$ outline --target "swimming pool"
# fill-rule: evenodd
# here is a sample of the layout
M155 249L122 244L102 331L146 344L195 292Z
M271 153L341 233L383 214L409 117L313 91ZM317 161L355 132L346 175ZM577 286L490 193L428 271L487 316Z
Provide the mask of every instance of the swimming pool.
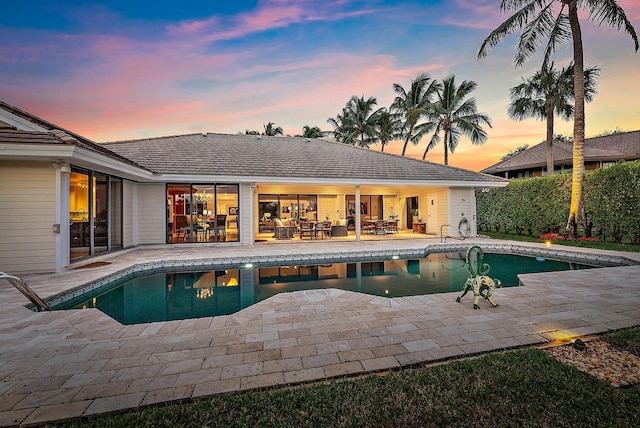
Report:
M341 263L301 264L285 264L278 266L263 266L251 267L246 264L211 270L163 270L121 279L104 285L87 294L82 294L53 305L55 310L79 308L97 308L123 324L131 324L225 315L231 314L280 293L303 290L335 288L384 297L398 297L460 291L468 275L464 260L464 251L442 253L431 253L424 257L377 259ZM572 269L582 269L593 267L585 264L509 254L484 254L484 261L492 267L489 276L500 279L504 287L517 286L519 273L545 272Z

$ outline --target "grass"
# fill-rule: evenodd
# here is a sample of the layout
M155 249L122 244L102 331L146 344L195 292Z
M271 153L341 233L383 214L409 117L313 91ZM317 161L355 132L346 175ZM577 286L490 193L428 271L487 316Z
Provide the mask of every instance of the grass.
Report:
M149 407L121 414L105 416L68 423L66 427L190 427L194 426L259 427L458 427L546 426L561 427L594 426L640 427L640 384L624 389L618 389L570 366L564 365L537 348L528 349L492 353L476 358L449 362L441 365L393 371L383 376L374 374L354 379L344 379L318 384L221 395L189 402ZM640 348L640 328L605 334L604 339L637 353Z
M606 250L610 250L628 252L640 252L640 246L627 243L623 243L619 244L611 242L572 241L553 241L553 245L559 245ZM482 235L497 239L526 242L544 243L544 241L535 236L500 233L483 231L478 233Z
M628 329L620 330L608 333L602 336L604 339L618 348L626 350L640 357L640 328L635 328L633 329Z

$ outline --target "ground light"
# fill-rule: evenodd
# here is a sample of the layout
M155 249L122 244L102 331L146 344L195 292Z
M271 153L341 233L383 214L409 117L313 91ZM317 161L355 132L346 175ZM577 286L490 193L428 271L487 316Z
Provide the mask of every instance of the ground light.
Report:
M582 340L578 338L579 339L572 340L571 343L574 348L580 351L582 351L586 350L586 344Z

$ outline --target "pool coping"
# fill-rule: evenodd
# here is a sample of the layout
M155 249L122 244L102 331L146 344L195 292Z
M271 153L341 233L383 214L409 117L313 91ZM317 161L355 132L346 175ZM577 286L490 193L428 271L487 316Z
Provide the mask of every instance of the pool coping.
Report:
M355 253L346 251L335 253L331 256L324 254L258 256L218 258L198 258L182 260L167 260L136 264L48 297L43 300L52 307L76 298L80 295L100 289L109 285L113 282L127 280L141 274L161 272L166 270L185 271L240 269L250 264L255 268L279 266L283 264L316 265L331 263L353 263L378 259L386 260L396 256L402 259L425 257L432 253L465 251L473 244L451 243L427 244L424 249L390 249ZM640 265L640 262L623 256L598 253L589 253L562 248L535 247L518 244L488 243L484 242L481 246L483 252L546 258L552 260L580 263L601 267L612 267ZM35 310L34 304L27 304L28 309Z

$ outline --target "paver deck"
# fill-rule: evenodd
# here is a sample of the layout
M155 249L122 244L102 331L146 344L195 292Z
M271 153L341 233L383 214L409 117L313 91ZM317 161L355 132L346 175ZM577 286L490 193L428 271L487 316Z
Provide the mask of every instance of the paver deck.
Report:
M456 293L390 299L332 289L279 294L232 315L124 326L95 309L35 313L25 307L26 299L7 283L0 283L0 426L33 425L164 402L263 387L292 384L396 368L496 350L536 344L640 325L640 265L520 276L523 286L496 291L497 309L481 300L481 310L473 310L471 296L456 304ZM87 269L71 269L58 274L23 275L25 280L44 298L136 264L165 260L185 260L224 257L246 257L259 255L320 254L403 248L422 248L439 240L415 239L396 241L285 243L267 243L250 246L165 246L125 251L102 258L111 264ZM603 252L633 259L640 262L640 254ZM482 245L492 241L465 241Z

